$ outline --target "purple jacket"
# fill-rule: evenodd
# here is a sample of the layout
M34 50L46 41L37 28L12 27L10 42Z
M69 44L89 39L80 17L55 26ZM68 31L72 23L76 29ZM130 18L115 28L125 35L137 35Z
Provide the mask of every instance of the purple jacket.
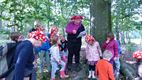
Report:
M118 57L118 46L116 40L113 39L108 43L105 42L102 47L104 51L105 50L108 50L112 52L113 56L112 60L113 59L115 58L113 57Z

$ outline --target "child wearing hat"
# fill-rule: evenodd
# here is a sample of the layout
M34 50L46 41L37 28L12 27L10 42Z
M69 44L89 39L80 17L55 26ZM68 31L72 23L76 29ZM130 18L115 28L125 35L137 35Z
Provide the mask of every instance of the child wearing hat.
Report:
M89 70L89 74L88 78L92 78L90 77L95 78L95 67L98 60L100 60L100 58L102 55L101 49L99 43L94 39L92 35L87 35L85 38L86 44L87 42L86 51L86 57L88 61L87 64L88 62Z
M15 67L14 74L14 79L12 80L23 80L25 76L28 77L30 77L30 80L34 80L32 79L35 78L33 74L35 73L33 67L34 69L33 61L34 63L34 54L33 50L34 46L41 46L42 42L45 42L46 40L45 34L41 31L34 31L28 34L28 39L21 42L16 48L16 52L14 58Z
M96 74L98 79L96 80L115 80L113 70L112 64L109 62L112 57L113 57L112 53L108 50L105 50L103 54L103 59L99 60L96 65Z
M49 49L51 56L51 62L50 60L51 64L51 68L52 66L51 71L51 80L55 80L55 76L57 75L55 75L57 70L59 69L59 64L61 66L60 73L60 77L63 78L67 77L65 74L65 66L66 66L64 61L61 60L60 52L59 51L59 47L57 43L58 39L58 36L53 36L51 41L51 45L52 45L50 49Z

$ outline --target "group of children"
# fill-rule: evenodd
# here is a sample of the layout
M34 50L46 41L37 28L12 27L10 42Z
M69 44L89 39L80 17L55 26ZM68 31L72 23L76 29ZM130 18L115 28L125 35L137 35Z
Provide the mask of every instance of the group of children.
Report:
M28 35L28 39L24 40L22 40L20 44L16 47L16 49L14 57L14 61L13 61L15 66L14 75L14 80L22 80L23 76L25 76L24 72L28 74L35 72L33 68L33 63L35 56L33 53L38 53L38 55L40 59L40 68L42 73L43 71L44 55L46 55L46 61L48 65L47 67L50 68L51 65L51 69L48 69L51 74L51 80L55 80L56 74L56 73L59 69L60 77L63 78L68 77L65 72L67 64L68 63L72 64L72 58L75 53L75 63L79 64L80 63L79 59L80 57L79 53L81 45L81 39L80 35L78 38L78 34L79 36L81 32L83 36L85 34L84 31L85 31L84 27L81 23L82 17L78 16L79 17L74 16L76 17L72 19L81 21L79 23L80 25L74 25L78 28L76 30L72 29L73 33L72 34L68 33L68 39L70 42L70 43L61 35L58 36L57 34L58 32L58 28L55 26L51 27L50 33L46 36L44 29L41 25L36 25L36 27L29 31ZM118 57L118 46L115 40L114 39L114 35L111 33L110 32L107 36L107 40L105 42L103 46L104 51L102 55L102 53L101 48L98 41L96 41L92 35L86 35L85 38L86 44L87 42L86 49L86 56L89 72L88 78L97 78L100 80L114 80L114 70L113 68L114 62ZM74 22L69 28L70 27L73 27ZM34 80L37 78L32 78L32 80ZM77 52L73 51L77 49ZM21 36L17 36L20 41L19 37ZM34 51L32 50L33 48L34 50ZM79 41L79 45L78 43ZM69 54L68 52L69 50Z
M89 73L88 78L96 78L100 80L115 80L113 71L113 67L111 66L114 66L110 63L110 59L111 60L113 56L111 52L112 51L107 50L106 49L102 55L102 53L99 43L94 39L92 35L87 35L85 38L86 44L87 42L86 51L86 56L87 62L89 69ZM104 59L101 59L102 58Z
M102 53L99 43L94 39L92 35L86 35L85 40L87 44L86 47L86 56L87 62L89 69L89 73L88 78L96 78L96 77L100 79L98 80L109 80L109 77L112 80L114 80L113 69L112 65L109 62L113 55L112 54L109 50L105 50L103 54ZM48 54L47 55L51 57L48 57L50 61L51 62L47 64L51 64L51 80L55 80L55 75L58 69L59 71L60 73L60 77L63 78L67 77L69 76L65 74L65 73L67 62L68 51L67 50L67 40L62 36L57 36L57 34L58 28L54 26L51 30L52 34L50 34L50 37L46 38L47 40L47 42L45 45L45 43L45 42L39 47L38 48L42 48L42 49L40 49L42 50L37 52L42 52L44 50L49 49L47 50ZM44 57L38 57L41 59ZM42 46L45 47L47 48L44 48L43 49ZM48 48L47 46L47 43L49 43L48 44ZM45 54L43 53L38 53L41 54ZM25 43L29 44L28 42ZM103 59L100 58L104 57L103 58ZM61 68L60 71L59 68L60 68ZM49 65L48 67L50 67ZM43 68L42 66L41 68Z
M49 57L45 57L47 58L51 58L46 60L46 61L48 65L47 67L48 67L49 72L51 72L51 80L55 80L56 75L55 77L55 75L57 71L58 69L59 71L59 67L61 67L60 72L60 77L63 78L68 77L68 75L65 75L65 72L67 60L68 53L67 55L67 42L64 37L65 36L59 35L59 36L57 35L58 29L56 26L52 26L49 34L48 34L46 43L42 43L42 46L38 47L37 47L34 49L38 52L36 53L39 53L39 56L42 55L42 57L40 57L40 66L41 64L40 68L42 73L43 73L44 66L42 65L44 64L43 60L44 56L43 56L44 54ZM48 64L51 64L51 71L50 69L50 65ZM41 28L43 27L39 26L38 29L39 27ZM51 63L48 63L49 62Z
M111 58L112 59L113 58L113 54L109 50L105 50L103 54L102 53L101 48L99 44L94 38L92 35L86 35L85 38L86 44L87 42L86 49L86 56L87 62L89 69L89 73L88 78L94 78L98 77L101 80L108 80L106 79L111 78L111 80L114 80L114 75L112 66L109 62ZM63 78L67 77L69 76L65 74L65 70L68 68L66 68L67 64L68 51L67 46L67 41L64 37L60 35L60 36L57 35L58 29L57 27L53 26L51 29L50 34L49 34L47 39L50 46L50 48L48 48L49 52L48 52L50 57L51 71L51 80L55 80L57 70L59 70L60 74L60 77ZM101 61L102 56L103 58ZM41 52L43 50L42 48ZM58 69L61 68L60 70ZM108 76L103 76L106 75ZM49 65L48 67L50 67ZM42 66L41 68L43 68Z

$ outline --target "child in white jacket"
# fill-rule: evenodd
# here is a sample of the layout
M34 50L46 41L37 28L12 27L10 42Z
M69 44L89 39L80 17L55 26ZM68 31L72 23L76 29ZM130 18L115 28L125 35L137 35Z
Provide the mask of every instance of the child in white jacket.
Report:
M92 78L95 78L95 66L97 62L100 58L102 55L101 49L99 43L96 41L95 40L92 35L87 35L85 38L86 44L87 42L86 51L86 58L88 62L87 63L89 66L89 74L88 78L91 78L92 75Z
M59 47L57 43L58 39L58 36L54 36L54 37L51 42L52 45L50 49L49 48L51 56L51 62L50 60L52 68L51 71L51 80L55 80L55 76L56 72L59 68L59 65L61 65L60 73L60 77L63 78L65 77L65 71L64 73L65 67L65 62L62 61L61 58L59 50Z

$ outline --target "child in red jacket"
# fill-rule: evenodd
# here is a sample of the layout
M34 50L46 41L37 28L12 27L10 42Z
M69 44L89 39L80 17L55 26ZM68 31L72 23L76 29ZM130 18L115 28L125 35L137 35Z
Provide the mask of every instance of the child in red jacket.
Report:
M110 51L106 50L107 51L104 51L103 55L103 59L99 60L96 65L96 74L98 78L98 80L115 80L113 72L113 69L112 64L109 63L109 62L112 57L112 53Z

